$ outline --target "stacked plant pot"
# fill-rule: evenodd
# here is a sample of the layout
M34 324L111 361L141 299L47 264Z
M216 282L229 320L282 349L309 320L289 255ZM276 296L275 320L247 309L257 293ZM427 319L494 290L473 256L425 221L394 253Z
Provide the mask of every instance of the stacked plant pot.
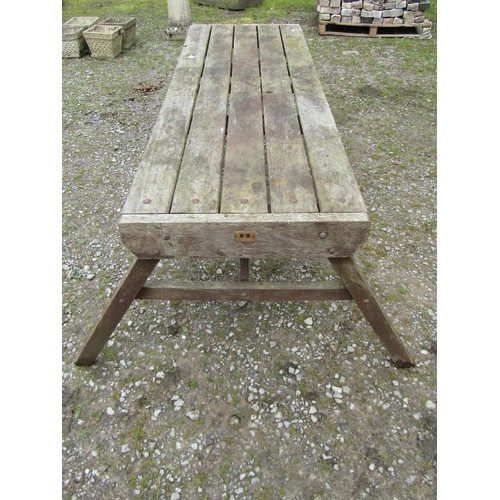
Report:
M97 17L75 17L63 24L63 48L62 46L63 57L81 57L90 51L92 57L100 59L111 59L117 57L124 50L128 49L134 45L136 38L136 22L135 18L131 18L111 17L99 22Z
M62 58L79 58L88 53L89 49L88 45L83 35L84 31L90 28L96 24L99 18L97 17L73 17L62 25Z

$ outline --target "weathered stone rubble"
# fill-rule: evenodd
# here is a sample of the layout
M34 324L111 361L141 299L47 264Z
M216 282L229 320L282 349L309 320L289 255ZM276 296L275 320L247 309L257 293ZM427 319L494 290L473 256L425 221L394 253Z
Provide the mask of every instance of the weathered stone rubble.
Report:
M408 26L423 25L426 21L425 16L425 12L430 6L429 0L418 1L410 0L360 0L354 1L332 0L317 0L317 10L319 14L319 20L320 24L325 24L334 23L384 25Z

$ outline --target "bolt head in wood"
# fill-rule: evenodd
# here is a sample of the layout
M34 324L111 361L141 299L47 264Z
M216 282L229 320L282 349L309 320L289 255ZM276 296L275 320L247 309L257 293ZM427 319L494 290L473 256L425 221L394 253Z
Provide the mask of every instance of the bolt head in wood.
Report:
M328 233L326 232L320 232L319 235L320 238L322 239L326 238Z

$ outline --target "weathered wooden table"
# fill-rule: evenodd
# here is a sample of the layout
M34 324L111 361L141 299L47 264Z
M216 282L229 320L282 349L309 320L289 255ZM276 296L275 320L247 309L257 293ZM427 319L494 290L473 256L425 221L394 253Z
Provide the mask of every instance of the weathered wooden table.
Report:
M352 258L356 248L366 240L369 230L369 218L301 29L300 25L192 25L142 160L123 209L119 225L121 240L138 257L116 290L76 361L79 366L93 363L134 299L231 300L354 300L385 346L397 366L412 366L413 362ZM192 257L241 259L240 282L146 282L160 258ZM328 258L341 280L340 286L331 281L309 283L249 282L249 258Z

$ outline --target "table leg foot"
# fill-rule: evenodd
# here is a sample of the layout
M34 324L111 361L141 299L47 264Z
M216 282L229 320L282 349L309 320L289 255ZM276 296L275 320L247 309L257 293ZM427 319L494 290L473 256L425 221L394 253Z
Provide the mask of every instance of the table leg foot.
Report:
M142 287L158 263L158 259L136 259L110 298L106 308L98 321L75 362L79 366L88 366L92 365L99 354L102 350L116 327L121 320Z
M363 314L372 327L374 331L388 351L396 367L401 368L405 368L415 366L415 364L402 342L396 334L393 326L385 313L372 289L359 270L351 257L346 258L328 258L331 264L338 274Z

